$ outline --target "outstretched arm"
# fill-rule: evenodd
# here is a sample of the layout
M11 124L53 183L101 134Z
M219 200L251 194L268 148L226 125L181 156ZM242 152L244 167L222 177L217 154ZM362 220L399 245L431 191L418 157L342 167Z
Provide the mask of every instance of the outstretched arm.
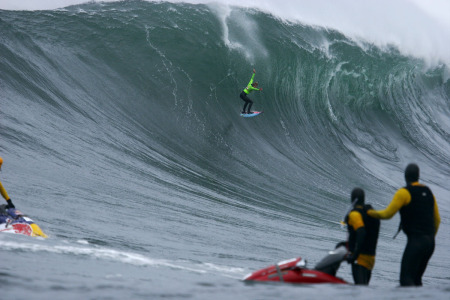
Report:
M5 200L9 200L10 199L9 196L6 191L1 182L0 183L0 192L3 197Z
M253 69L253 74L254 72L253 76L256 72L256 71L257 70ZM262 88L258 88L260 89L255 89L261 91L262 91ZM253 80L253 77L252 78Z
M374 218L381 219L389 219L393 217L404 205L408 204L411 200L411 196L409 192L404 188L400 188L396 193L393 198L391 202L386 208L387 209L375 211L376 210L368 210L367 214L372 217Z
M253 79L254 81L255 71L252 75L252 76L247 86L248 87L252 87Z
M1 183L0 181L0 192L1 194L4 198L8 204L7 204L6 208L15 208L14 204L12 202L11 198L9 196Z

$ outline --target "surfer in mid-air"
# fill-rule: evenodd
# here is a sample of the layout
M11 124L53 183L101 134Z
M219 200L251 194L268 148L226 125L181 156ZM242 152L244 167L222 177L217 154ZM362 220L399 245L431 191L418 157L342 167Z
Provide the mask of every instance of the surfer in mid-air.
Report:
M241 92L240 97L245 103L243 109L242 114L252 114L251 109L253 102L248 96L252 91L261 91L262 89L263 88L258 88L258 82L253 82L256 71L253 68L253 74L250 81L245 89ZM247 111L246 112L247 105L248 107Z

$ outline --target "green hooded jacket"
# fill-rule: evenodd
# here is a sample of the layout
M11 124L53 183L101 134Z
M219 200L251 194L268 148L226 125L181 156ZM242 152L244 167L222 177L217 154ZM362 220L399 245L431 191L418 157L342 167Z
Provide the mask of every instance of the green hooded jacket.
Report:
M257 90L259 90L259 88L254 88L252 85L254 79L255 73L253 73L253 74L250 81L247 86L244 90L244 91L247 95L251 93L250 92Z

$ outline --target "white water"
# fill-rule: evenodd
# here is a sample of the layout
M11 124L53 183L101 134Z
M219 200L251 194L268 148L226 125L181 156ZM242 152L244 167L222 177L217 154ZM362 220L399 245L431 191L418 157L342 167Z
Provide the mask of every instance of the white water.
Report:
M356 40L375 44L379 47L395 47L405 55L424 59L429 65L434 66L441 64L450 65L450 1L444 0L367 0L363 1L355 0L342 0L338 1L318 0L313 1L305 0L285 0L271 1L249 0L245 1L235 0L221 0L217 1L203 0L172 0L168 2L186 2L196 4L200 3L216 5L237 6L255 8L268 12L280 18L291 21L297 21L311 25L324 27L337 30ZM53 9L61 8L66 6L88 2L84 0L45 0L41 1L31 0L0 0L0 9L15 10L30 10ZM93 2L112 2L108 1L90 1Z

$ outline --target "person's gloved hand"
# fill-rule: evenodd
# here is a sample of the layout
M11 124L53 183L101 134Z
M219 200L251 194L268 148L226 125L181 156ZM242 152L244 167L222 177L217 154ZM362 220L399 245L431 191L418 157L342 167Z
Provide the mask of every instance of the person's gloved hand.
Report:
M346 260L348 264L352 264L356 261L357 257L354 254L350 253L346 256Z
M6 209L15 208L14 204L12 202L10 198L8 201L7 199L7 203L8 203L6 207L5 206Z

